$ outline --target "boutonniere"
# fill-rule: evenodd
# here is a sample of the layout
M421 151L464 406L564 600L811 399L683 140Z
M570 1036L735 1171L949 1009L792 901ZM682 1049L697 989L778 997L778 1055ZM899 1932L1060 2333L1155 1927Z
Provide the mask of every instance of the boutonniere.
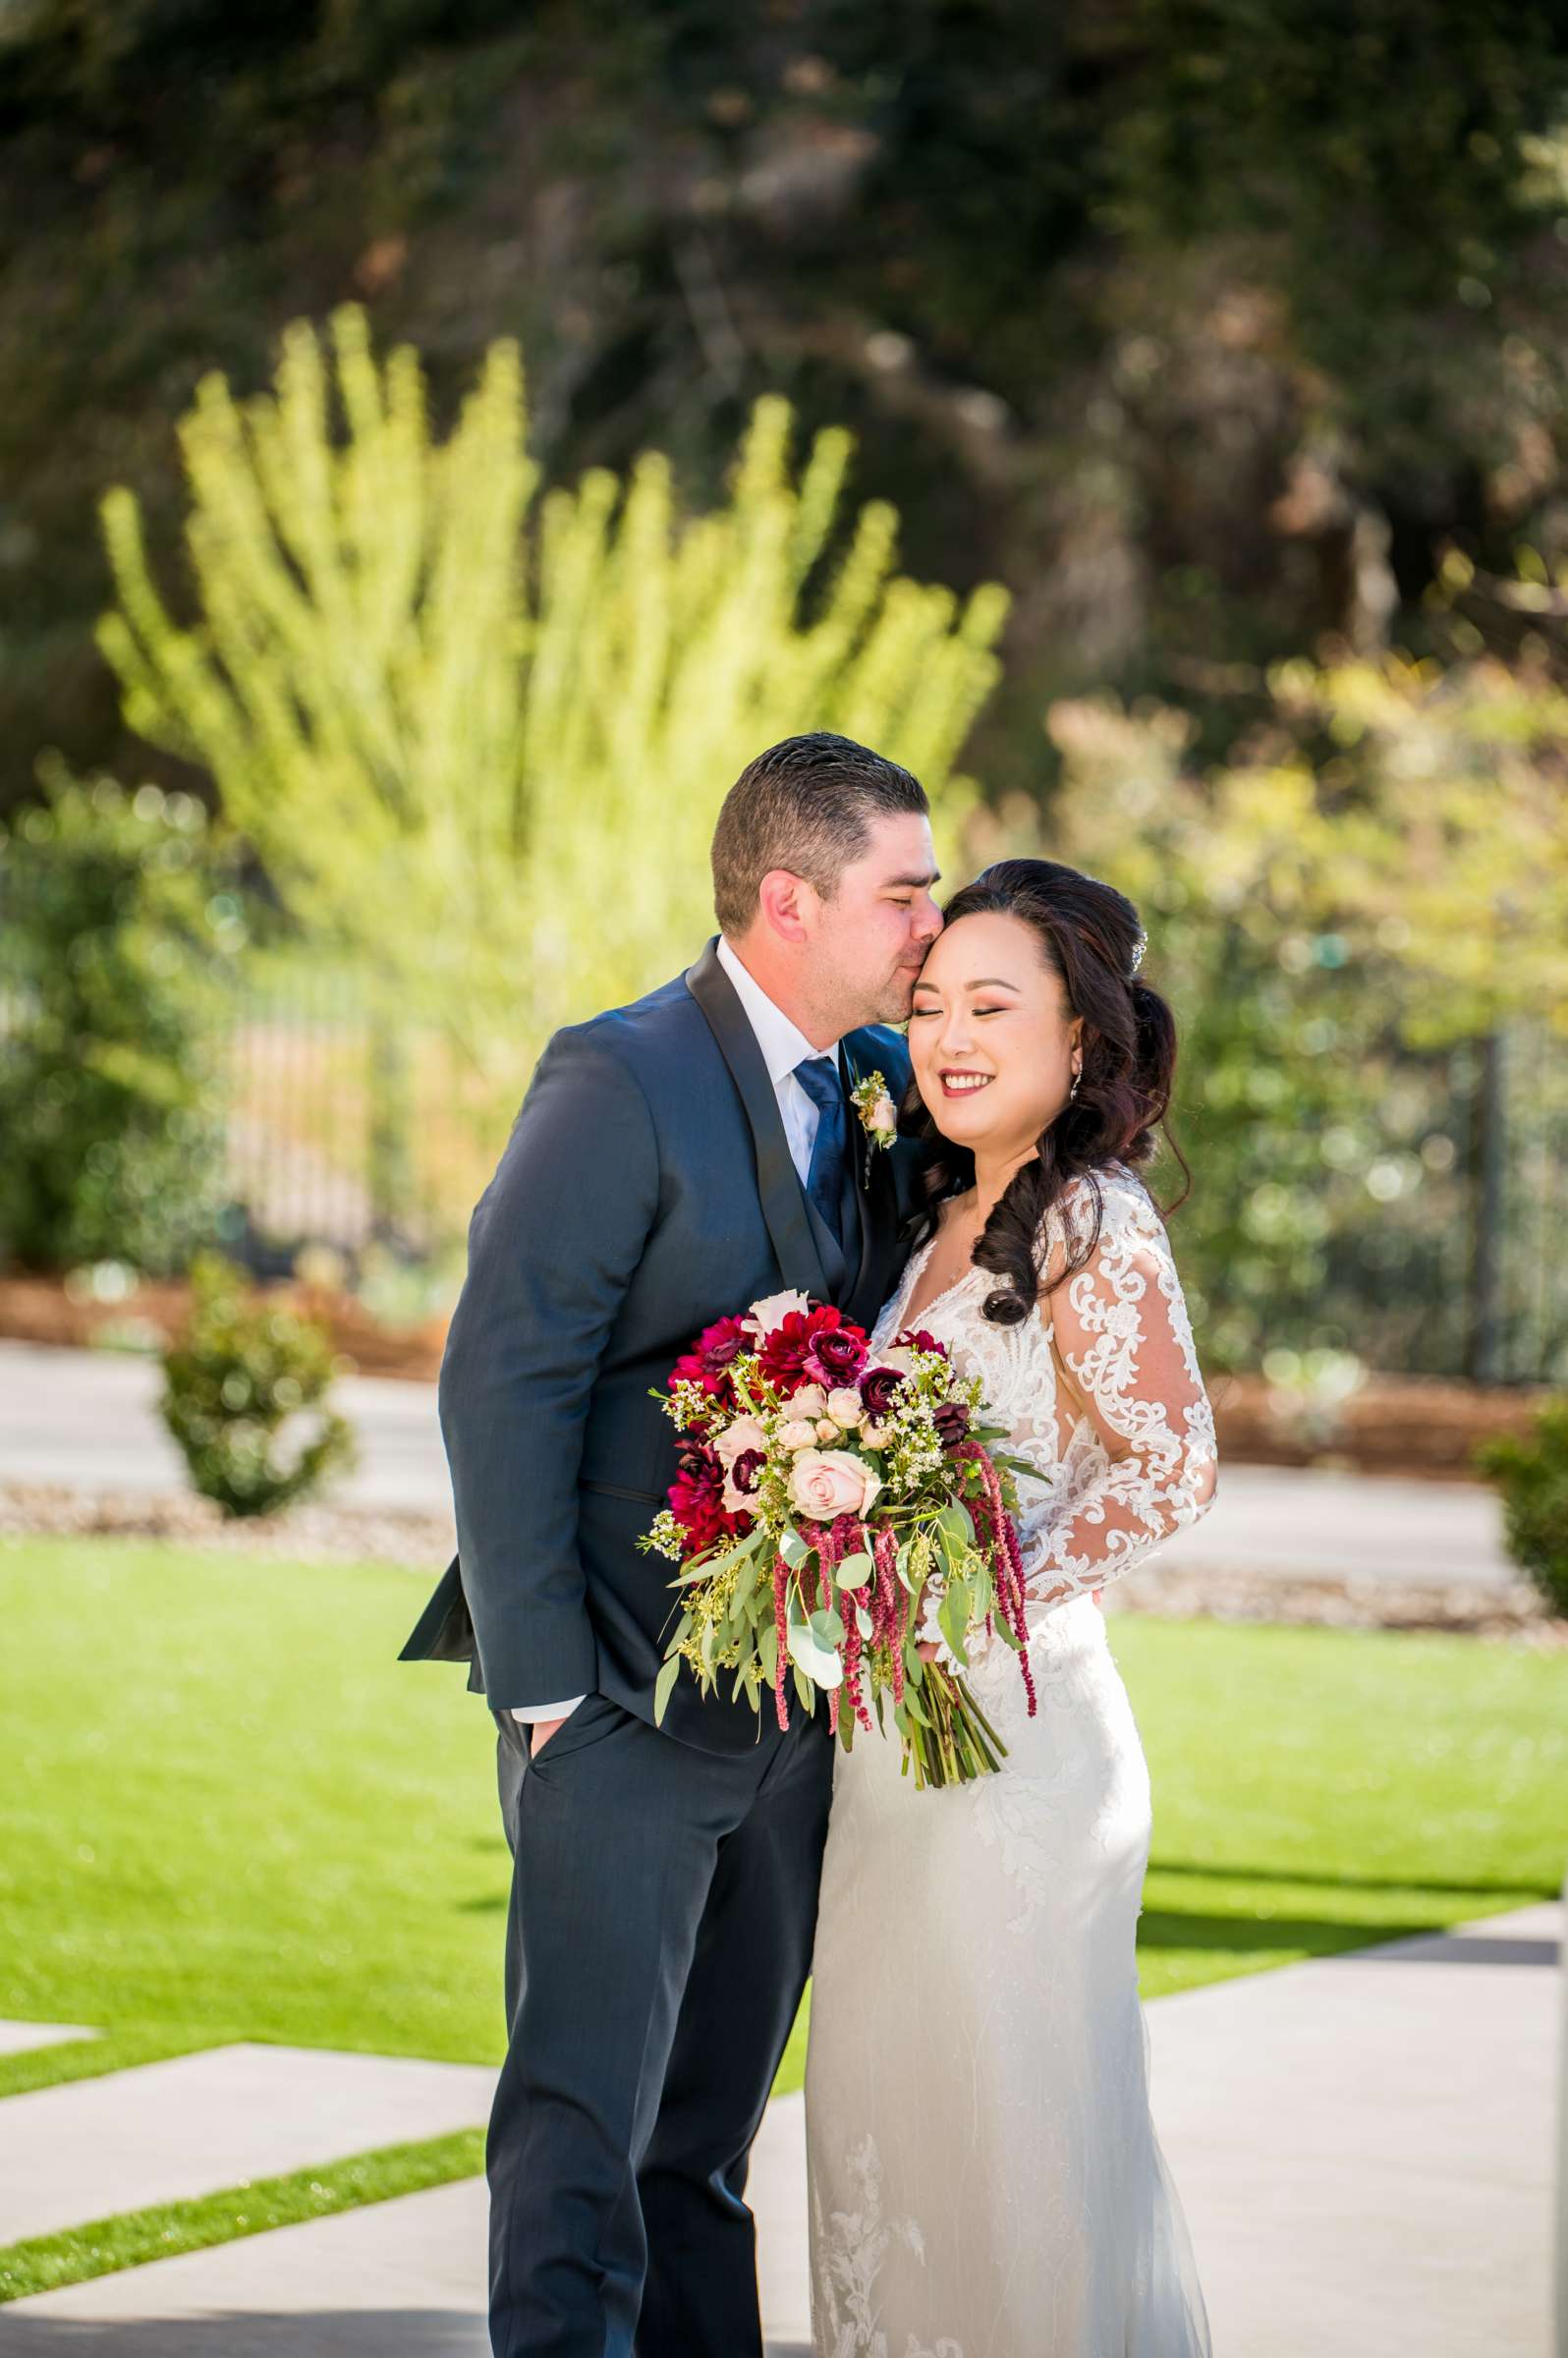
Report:
M897 1110L882 1073L874 1071L855 1085L850 1096L872 1149L889 1150L896 1140Z

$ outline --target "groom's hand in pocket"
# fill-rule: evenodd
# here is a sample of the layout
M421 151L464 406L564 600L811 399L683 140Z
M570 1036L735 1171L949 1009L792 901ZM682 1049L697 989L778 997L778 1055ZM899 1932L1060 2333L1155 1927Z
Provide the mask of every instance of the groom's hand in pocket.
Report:
M531 1760L537 1759L547 1744L565 1723L569 1713L564 1716L530 1723L528 1728L529 1752Z

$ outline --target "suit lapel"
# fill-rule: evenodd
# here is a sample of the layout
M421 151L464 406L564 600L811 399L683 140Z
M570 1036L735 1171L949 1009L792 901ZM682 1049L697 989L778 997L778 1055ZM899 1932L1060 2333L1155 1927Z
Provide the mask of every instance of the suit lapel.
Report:
M849 1107L849 1130L859 1203L861 1232L859 1264L849 1303L850 1317L869 1329L880 1310L896 1257L897 1207L892 1152L873 1147L854 1103ZM877 1066L868 1054L860 1053L862 1044L853 1034L841 1045L849 1092Z
M806 1202L788 1149L774 1090L750 1021L717 957L715 938L685 976L686 984L708 1024L740 1095L753 1136L759 1203L785 1285L826 1300L830 1284L808 1218Z

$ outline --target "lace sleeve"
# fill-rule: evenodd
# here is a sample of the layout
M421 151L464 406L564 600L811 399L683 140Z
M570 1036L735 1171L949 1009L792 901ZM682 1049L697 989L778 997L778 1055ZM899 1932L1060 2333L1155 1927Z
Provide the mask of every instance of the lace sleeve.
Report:
M1055 1604L1120 1577L1176 1530L1199 1520L1214 1499L1217 1463L1212 1412L1203 1385L1188 1314L1163 1222L1141 1183L1113 1179L1105 1185L1102 1229L1091 1261L1049 1297L1046 1311L1059 1354L1111 1461L1088 1489L1054 1512L1048 1500L1027 1517L1021 1534L1028 1593L1032 1602ZM1067 1256L1058 1241L1051 1256L1057 1268Z

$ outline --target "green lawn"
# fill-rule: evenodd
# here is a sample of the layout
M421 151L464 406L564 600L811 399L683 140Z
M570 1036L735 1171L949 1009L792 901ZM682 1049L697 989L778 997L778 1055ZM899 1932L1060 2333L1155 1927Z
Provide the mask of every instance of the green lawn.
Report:
M382 1565L311 1567L109 1542L44 1541L0 1547L5 1624L0 1692L8 1769L0 1784L0 2014L106 2026L112 2037L84 2053L59 2049L0 2061L0 2091L178 2049L244 2037L483 2062L501 2052L501 1959L508 1862L494 1799L492 1722L452 1666L397 1664L394 1655L424 1597L424 1580ZM1568 1659L1460 1640L1127 1620L1113 1624L1113 1643L1133 1694L1155 1780L1155 1846L1142 1929L1145 1990L1157 1993L1525 1902L1557 1888L1568 1847Z
M386 1565L312 1567L103 1541L1 1543L0 2015L102 2026L105 2038L0 2059L0 2094L239 2038L493 2063L502 2051L501 1960L509 1863L495 1809L492 1722L453 1667L395 1662L426 1583ZM1141 1930L1144 1989L1148 1995L1524 1903L1556 1890L1568 1848L1568 1661L1469 1641L1127 1620L1113 1624L1113 1644L1134 1697L1155 1782L1155 1846ZM78 2228L0 2251L0 2300L477 2171L483 2145L477 2129ZM804 2017L779 2079L800 2085Z

